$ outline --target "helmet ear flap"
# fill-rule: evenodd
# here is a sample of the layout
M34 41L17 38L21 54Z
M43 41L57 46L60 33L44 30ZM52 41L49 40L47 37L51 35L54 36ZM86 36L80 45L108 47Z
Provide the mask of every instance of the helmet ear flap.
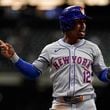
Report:
M75 21L73 20L67 22L64 18L64 20L60 20L60 27L63 32L65 32L71 30L73 28L74 24Z

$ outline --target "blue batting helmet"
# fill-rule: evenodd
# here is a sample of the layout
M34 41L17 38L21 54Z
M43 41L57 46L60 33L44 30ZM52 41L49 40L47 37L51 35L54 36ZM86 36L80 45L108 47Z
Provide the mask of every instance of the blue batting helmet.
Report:
M59 17L60 27L63 32L65 32L69 30L71 30L74 25L75 20L80 19L87 19L91 18L87 16L86 15L84 12L84 8L80 6L70 6L66 8L65 8Z

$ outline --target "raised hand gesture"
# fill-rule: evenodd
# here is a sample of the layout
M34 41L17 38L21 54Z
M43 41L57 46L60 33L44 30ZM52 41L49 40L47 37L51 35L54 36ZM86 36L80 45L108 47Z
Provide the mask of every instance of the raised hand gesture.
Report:
M1 53L4 57L9 58L10 58L14 55L15 51L12 45L8 43L6 43L1 40L0 41L0 45Z

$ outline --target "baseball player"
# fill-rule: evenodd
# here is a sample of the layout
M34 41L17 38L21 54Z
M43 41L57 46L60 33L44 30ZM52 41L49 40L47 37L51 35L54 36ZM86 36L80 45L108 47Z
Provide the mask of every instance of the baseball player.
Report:
M65 8L59 17L60 25L62 31L64 35L62 39L61 37L59 40L45 46L38 58L31 64L25 61L17 55L12 45L8 43L6 43L1 40L0 41L1 54L12 61L19 70L26 76L30 78L34 78L38 77L48 68L50 68L50 79L52 80L53 84L53 92L52 96L53 98L52 105L50 109L51 110L96 110L95 100L96 96L95 91L92 85L93 77L94 74L98 75L97 76L101 81L108 82L110 81L110 68L105 65L103 57L101 51L97 45L85 39L86 29L86 20L90 18L84 12L84 8L79 6L70 6L66 8Z

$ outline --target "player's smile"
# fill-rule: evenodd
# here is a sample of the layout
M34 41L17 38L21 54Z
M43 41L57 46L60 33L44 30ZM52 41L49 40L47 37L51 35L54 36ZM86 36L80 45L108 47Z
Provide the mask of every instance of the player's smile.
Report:
M82 38L83 37L85 36L85 31L79 31L78 35Z

